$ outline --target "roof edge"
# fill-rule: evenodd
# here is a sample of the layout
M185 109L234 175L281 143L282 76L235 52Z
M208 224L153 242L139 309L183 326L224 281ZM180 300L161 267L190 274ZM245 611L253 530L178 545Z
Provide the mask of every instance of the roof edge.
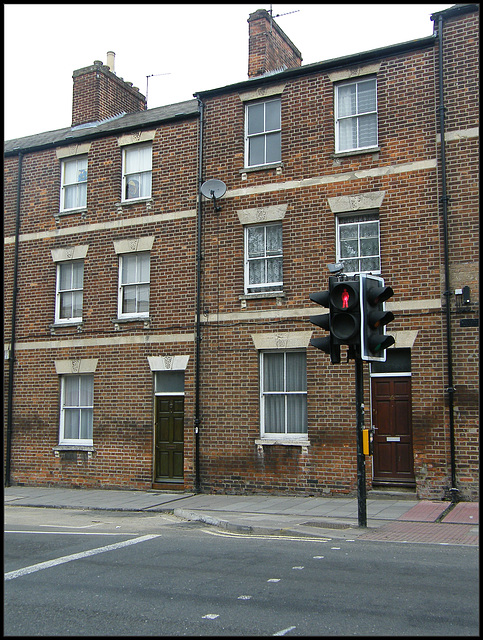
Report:
M376 49L349 55L333 59L291 68L272 75L254 77L234 84L209 90L199 91L193 94L196 98L209 97L228 92L235 91L251 87L255 84L267 84L271 82L304 75L311 73L332 70L366 62L376 59L404 53L423 48L434 46L435 42L435 34L424 38L404 42Z

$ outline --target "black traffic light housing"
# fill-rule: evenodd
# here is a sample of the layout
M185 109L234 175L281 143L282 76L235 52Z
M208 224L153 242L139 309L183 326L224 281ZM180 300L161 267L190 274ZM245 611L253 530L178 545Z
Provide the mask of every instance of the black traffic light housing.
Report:
M360 274L360 283L361 333L361 360L386 362L386 349L395 343L394 337L386 335L386 325L394 319L394 313L385 310L385 301L393 295L393 289L389 286L385 286L383 278L369 274Z
M329 278L330 302L330 329L334 345L360 345L360 320L361 316L360 303L360 285L359 280L354 277L349 278L345 276L333 276Z
M315 338L310 340L310 344L330 355L332 365L333 364L340 364L340 346L334 345L331 333L327 336L322 338ZM309 319L312 323L330 332L331 330L331 326L330 313L320 315L312 316ZM314 293L309 296L312 301L325 307L330 310L330 291L326 291Z

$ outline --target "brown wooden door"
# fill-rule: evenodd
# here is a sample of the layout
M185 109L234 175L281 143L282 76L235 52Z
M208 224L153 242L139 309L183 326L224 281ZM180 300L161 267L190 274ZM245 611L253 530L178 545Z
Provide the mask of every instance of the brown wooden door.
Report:
M373 484L395 484L411 486L415 485L413 462L411 412L411 377L373 377L372 382L372 403L373 419L372 423L375 428L374 441L374 456L373 460L374 470Z
M155 431L155 481L183 481L184 455L184 396L157 396L155 407L156 414Z

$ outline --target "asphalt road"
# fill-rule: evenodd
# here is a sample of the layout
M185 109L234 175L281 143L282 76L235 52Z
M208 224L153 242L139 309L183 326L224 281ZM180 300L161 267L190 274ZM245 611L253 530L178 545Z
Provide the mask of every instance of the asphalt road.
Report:
M478 549L473 547L370 542L357 540L244 535L225 532L199 523L188 523L167 515L6 507L5 514L5 592L4 635L62 636L211 635L243 636L300 635L391 635L478 636Z

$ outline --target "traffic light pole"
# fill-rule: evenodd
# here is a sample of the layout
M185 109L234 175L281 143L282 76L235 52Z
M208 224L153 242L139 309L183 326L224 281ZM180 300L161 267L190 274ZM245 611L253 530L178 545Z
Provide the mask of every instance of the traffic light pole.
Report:
M363 395L363 361L358 353L355 357L355 373L356 395L356 424L357 446L357 485L358 507L358 523L359 527L367 527L366 496L365 457L363 451L364 406Z

